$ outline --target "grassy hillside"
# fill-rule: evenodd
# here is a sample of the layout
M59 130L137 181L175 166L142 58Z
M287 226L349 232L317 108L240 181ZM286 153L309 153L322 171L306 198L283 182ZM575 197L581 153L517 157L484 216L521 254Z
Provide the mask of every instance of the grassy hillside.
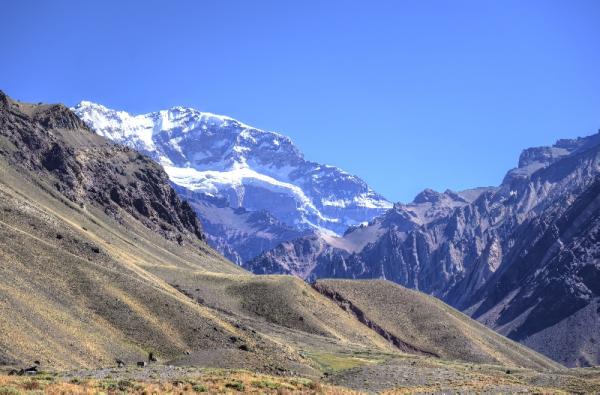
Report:
M241 353L237 345L231 344L230 337L235 336L250 344L254 341L214 312L193 301L144 268L173 267L197 272L216 271L235 273L241 270L217 256L205 246L183 246L158 236L133 220L120 225L92 207L84 209L46 193L2 167L0 175L0 327L3 335L0 339L0 361L11 364L30 363L34 360L41 360L46 364L61 368L80 366L106 366L114 363L115 358L130 360L143 360L151 350L163 358L171 358L190 350L234 349L233 357Z
M418 354L434 356L443 359L534 368L558 368L558 364L496 333L435 298L419 292L408 289L391 282L380 280L355 281L351 280L318 280L315 285L315 289L334 300L347 311L351 311L363 322L409 352L413 351Z
M173 379L182 380L198 368L243 369L281 376L302 377L339 384L349 382L353 389L382 390L407 385L405 371L412 369L416 375L410 386L433 385L457 374L473 380L501 380L500 390L535 386L535 380L561 368L557 364L491 331L434 298L382 281L318 281L314 287L291 276L254 276L221 257L204 243L200 226L190 207L174 194L161 167L132 150L113 145L89 131L63 107L25 105L0 96L0 334L0 371L23 367L40 360L43 370L61 371L57 389L81 385L64 381L84 376L91 380L85 390L94 391L113 375L156 388L174 388ZM515 387L502 375L518 366L527 376ZM160 360L146 369L130 370L134 362L146 360L150 351ZM4 382L22 389L30 382L3 378ZM115 359L125 360L128 368L115 369ZM320 387L303 384L297 388L318 392ZM574 373L583 388L590 382ZM291 381L275 380L280 386L295 385ZM473 375L474 366L487 372ZM250 381L244 384L261 390Z
M61 106L33 106L14 102L4 96L0 102L0 283L0 365L22 366L39 359L43 365L58 369L114 365L117 358L127 361L145 360L151 351L164 361L189 352L207 350L212 354L224 350L221 364L237 366L254 361L250 366L283 365L299 357L288 349L261 337L241 330L214 311L195 302L146 269L173 268L192 272L241 273L246 272L219 256L202 241L198 223L192 211L173 194L162 168L133 151L115 146L84 128L70 112ZM248 352L239 348L241 343L247 344ZM232 336L241 340L236 344L231 342Z
M384 352L398 352L395 348L380 336L359 322L351 315L341 309L329 299L316 292L302 280L291 276L280 276L228 275L209 273L198 273L192 276L184 275L178 270L161 270L154 273L167 280L191 298L239 321L280 342L301 350L311 350L315 349L336 350L353 349L357 350L374 349Z

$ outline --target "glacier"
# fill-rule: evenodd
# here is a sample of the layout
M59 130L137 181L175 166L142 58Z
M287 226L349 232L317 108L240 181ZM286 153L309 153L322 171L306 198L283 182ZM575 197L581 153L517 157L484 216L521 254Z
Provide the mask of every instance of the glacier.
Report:
M250 212L267 211L290 235L290 227L300 232L313 230L328 234L341 235L349 228L371 220L393 207L392 203L371 189L363 180L336 167L307 160L290 138L278 133L255 128L229 117L180 106L145 114L131 114L125 111L115 110L90 101L82 101L71 109L96 133L117 143L131 147L151 157L162 165L174 184L190 192L189 196L205 200L220 199L233 210L241 208ZM200 218L204 221L215 221L205 203ZM236 228L229 223L228 228Z

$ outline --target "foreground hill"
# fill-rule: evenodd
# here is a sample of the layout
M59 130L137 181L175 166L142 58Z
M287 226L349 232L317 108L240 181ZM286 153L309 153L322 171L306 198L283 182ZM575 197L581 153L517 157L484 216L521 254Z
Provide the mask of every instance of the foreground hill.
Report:
M322 293L353 314L363 323L389 339L399 348L425 355L432 355L445 360L461 360L482 363L512 364L516 362L520 365L537 365L541 367L548 367L548 359L532 352L524 346L516 344L503 336L499 335L435 298L416 291L405 288L388 281L378 280L355 281L351 280L320 280L315 283L315 289Z
M588 366L600 364L600 349L596 346L600 335L600 290L597 285L600 277L597 248L598 210L598 178L600 174L600 133L588 137L559 141L552 146L527 149L521 155L518 167L509 171L499 187L440 193L426 189L409 204L397 204L385 214L364 226L350 229L342 238L319 235L307 236L284 243L247 263L245 267L256 273L296 274L308 279L323 278L384 278L433 295L462 310L503 334L530 346L569 366Z
M192 210L168 187L166 174L150 160L129 149L113 145L90 131L64 106L35 106L14 102L2 94L0 98L0 296L1 303L0 316L0 363L13 364L36 360L55 367L96 366L114 363L115 358L141 359L150 349L166 357L178 355L187 350L230 347L229 336L245 337L237 329L200 305L194 303L143 268L165 266L197 271L241 273L240 269L213 252L202 240L201 228Z
M364 374L385 375L377 390L405 385L404 369L416 369L415 385L446 379L444 371L471 377L473 363L483 369L476 377L495 380L506 371L523 371L520 381L501 380L504 389L539 387L559 388L590 383L578 372L568 372L547 358L507 340L432 298L387 282L318 282L314 287L292 276L254 276L221 257L205 244L202 229L190 207L173 192L162 169L147 157L108 141L90 131L64 106L28 105L0 95L0 315L0 371L23 367L37 360L44 370L63 371L63 377L107 378L109 374L146 381L154 377L179 380L189 376L189 368L243 368L251 371L332 381L351 380L352 388L374 390ZM116 358L130 365L147 359L149 351L160 360L144 370L114 369ZM359 308L362 314L347 308L346 301ZM549 379L561 374L565 381ZM401 314L409 314L409 326ZM31 385L15 381L15 385Z

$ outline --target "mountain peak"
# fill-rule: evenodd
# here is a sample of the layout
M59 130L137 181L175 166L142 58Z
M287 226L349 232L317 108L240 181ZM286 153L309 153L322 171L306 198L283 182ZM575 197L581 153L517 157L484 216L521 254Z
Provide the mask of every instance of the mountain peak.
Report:
M204 112L191 108L180 106L146 114L132 115L126 112L113 110L90 102L81 102L74 110L80 118L99 134L121 144L129 146L148 155L163 165L174 183L190 190L224 198L233 207L244 207L251 211L267 209L281 222L300 229L322 228L341 234L349 226L370 220L392 206L388 201L374 191L362 180L336 167L307 161L302 153L289 138L280 134L251 127L230 117Z
M443 194L432 189L428 188L427 188L415 196L413 200L414 203L424 203L428 202L432 203L440 201L443 197Z

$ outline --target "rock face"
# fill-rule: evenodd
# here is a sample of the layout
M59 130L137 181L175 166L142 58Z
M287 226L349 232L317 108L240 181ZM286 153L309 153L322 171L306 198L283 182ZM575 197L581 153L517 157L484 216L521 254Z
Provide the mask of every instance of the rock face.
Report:
M56 190L83 207L88 204L100 205L105 212L119 219L119 207L151 229L170 239L183 241L185 237L203 238L201 226L194 212L188 203L181 200L170 185L167 174L151 159L123 146L114 145L98 137L71 111L63 105L32 105L15 102L0 91L0 107L1 153L9 161L34 171L51 173L58 179L54 184Z
M135 116L122 111L115 111L94 103L82 102L73 109L86 124L100 135L144 153L163 165L173 183L191 192L187 195L206 227L209 242L233 260L240 263L281 242L303 235L309 230L326 230L341 234L349 227L370 220L393 206L368 186L364 181L335 167L307 161L290 139L279 134L256 129L228 117L198 111L194 109L181 107Z
M399 277L395 279L391 272L402 277L394 263L394 248L388 249L384 247L386 238L392 244L405 242L409 234L423 226L448 217L456 208L463 207L485 192L491 191L495 188L481 188L460 192L448 191L441 193L430 190L423 191L409 204L397 204L382 216L376 218L367 224L349 228L342 238L322 233L317 233L287 242L247 263L245 267L256 273L266 273L272 272L298 275L308 279L333 277L386 278L400 283ZM359 259L363 253L369 253L374 261L378 261L379 265L364 265ZM413 277L405 267L404 272L405 284L415 285L407 277ZM353 271L357 268L349 265L362 266L357 273ZM375 256L379 253L380 257Z
M407 205L399 204L366 226L351 229L341 238L329 239L315 235L307 246L307 237L283 244L248 263L246 267L255 272L271 271L296 274L308 279L333 277L342 278L384 278L436 296L512 338L527 344L568 366L586 366L600 363L600 349L594 345L600 337L600 311L590 306L597 306L600 295L600 266L597 255L597 227L600 162L600 133L584 138L559 141L551 147L530 148L522 152L518 167L508 172L502 184L496 188L484 188L456 193L449 191L441 194L427 189ZM564 350L565 339L573 335L572 348ZM289 251L301 252L290 256ZM574 319L579 315L587 320Z
M200 192L194 192L173 183L176 192L190 203L192 207L202 220L203 229L208 243L233 262L240 265L253 258L265 251L275 247L283 241L299 238L308 232L287 225L279 221L268 210L250 211L242 207L234 208L229 205L226 199L213 196Z

